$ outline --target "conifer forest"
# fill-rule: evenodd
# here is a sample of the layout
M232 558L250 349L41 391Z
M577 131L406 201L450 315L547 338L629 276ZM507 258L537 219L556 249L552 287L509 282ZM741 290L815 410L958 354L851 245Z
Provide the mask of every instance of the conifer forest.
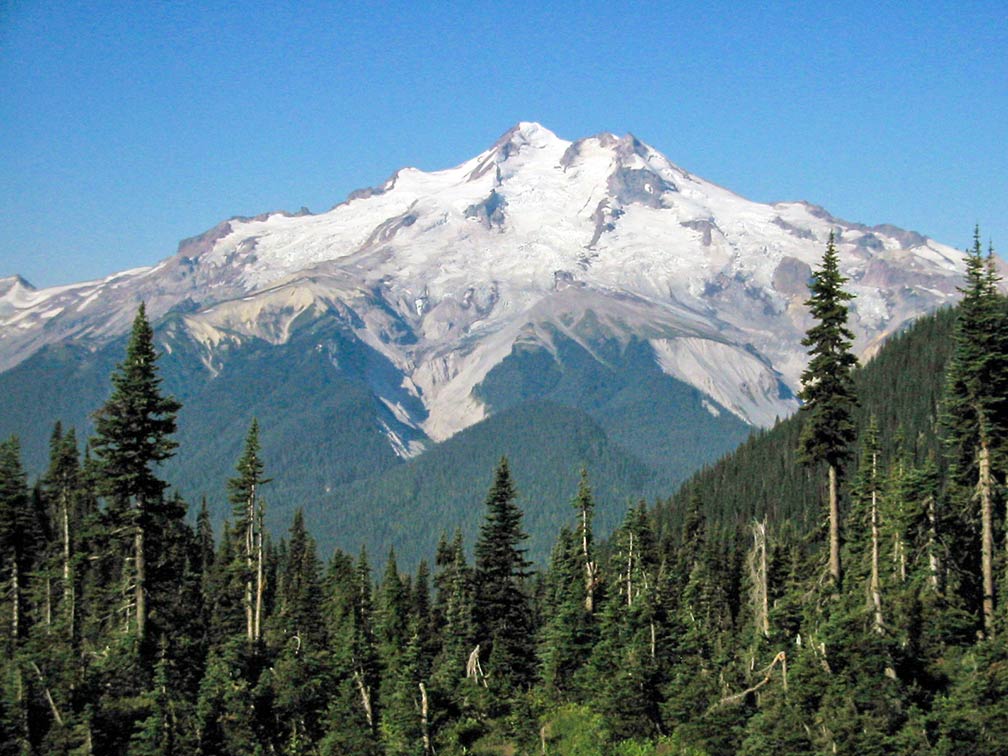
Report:
M832 238L809 284L808 366L802 377L802 408L656 502L632 503L614 533L593 532L593 470L584 470L547 565L532 565L526 554L520 487L503 457L494 472L479 533L449 532L415 569L403 569L395 554L319 553L299 511L284 533L264 527L271 477L253 421L226 485L232 510L223 527L214 529L206 501L184 501L159 467L175 453L177 401L162 388L153 333L141 304L125 351L86 439L53 417L49 465L36 481L27 478L16 436L0 444L0 754L201 754L449 756L459 754L686 755L755 754L1006 754L1008 747L1008 300L1002 295L992 250L983 250L978 231L967 259L959 306L922 318L859 366L847 325L848 301ZM403 511L403 525L423 529Z

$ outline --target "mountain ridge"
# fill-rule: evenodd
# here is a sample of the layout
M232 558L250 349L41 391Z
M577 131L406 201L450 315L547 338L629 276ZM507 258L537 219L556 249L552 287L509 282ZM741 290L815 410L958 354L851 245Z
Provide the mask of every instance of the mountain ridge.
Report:
M310 431L302 440L291 427L276 437L282 444L314 444L318 452L348 456L322 477L308 468L318 454L290 449L287 490L303 500L327 496L331 481L353 481L371 462L377 471L401 464L478 423L491 422L504 397L520 396L522 402L553 401L591 417L592 383L631 386L637 402L643 384L626 376L631 356L639 374L652 371L697 390L661 394L663 401L687 402L670 415L699 425L693 440L713 459L739 440L739 427L768 427L797 408L795 395L805 355L807 281L832 233L854 298L851 312L856 351L863 356L918 316L955 301L963 267L960 252L911 231L848 223L807 202L756 203L690 173L638 138L605 133L570 142L533 122L520 122L480 154L442 171L401 168L380 185L354 192L325 213L277 212L229 219L180 243L176 253L155 264L87 282L35 290L18 278L0 291L0 383L9 395L0 401L0 431L26 436L28 448L45 449L39 429L26 426L13 402L53 401L35 385L50 369L62 376L93 375L88 359L110 360L107 349L126 334L139 301L144 301L178 388L200 410L180 417L180 428L209 450L215 434L259 414L308 403L297 415ZM633 429L608 414L604 432L615 453ZM279 394L243 371L263 366L285 387ZM311 387L299 389L284 376L284 364L299 365ZM59 399L74 418L86 418L83 395ZM236 417L212 422L212 400L231 408ZM184 479L206 482L222 473L190 469ZM684 471L667 478L654 457L644 466L671 485ZM73 343L72 363L45 350ZM336 432L342 412L353 421L356 435ZM550 385L529 372L532 366L560 378ZM312 402L325 408L328 426L311 417ZM661 427L651 427L647 442L662 449ZM348 391L348 403L330 402L332 391Z
M404 167L378 187L352 192L346 200L322 214L276 212L230 219L180 244L178 253L154 266L56 290L56 295L78 288L76 310L96 292L104 299L130 276L136 298L145 298L155 318L177 308L188 308L193 323L201 310L284 286L297 287L296 277L308 271L344 279L345 298L357 297L360 289L373 292L412 329L440 305L438 325L462 319L457 335L534 305L536 299L567 282L614 292L631 291L665 309L678 306L701 313L729 340L743 346L749 342L780 372L793 391L799 369L793 347L800 323L791 323L788 350L775 350L772 338L749 339L753 318L744 311L723 319L725 289L737 301L746 295L780 311L792 309L814 257L810 252L829 230L842 223L839 246L854 280L900 282L891 261L865 254L873 250L894 258L910 244L915 251L911 262L927 259L926 283L943 283L923 296L930 300L912 311L928 311L954 297L951 274L959 269L958 253L912 232L846 223L809 202L755 204L689 173L637 138L606 133L568 143L536 123L520 122L483 153L448 169L428 173ZM874 302L874 314L862 303L860 312L877 320L857 336L865 343L876 341L877 331L891 332L910 316L895 298ZM762 212L757 224L777 235L767 244L750 238L748 247L730 237L734 224L743 238L754 221L714 212L726 203L742 215ZM119 319L93 324L88 328L66 330L49 338L111 335L125 330ZM9 367L32 352L45 338L12 351L4 342L13 340L0 331L0 367ZM452 333L421 333L434 346L451 340ZM359 213L364 219L340 216L378 202L380 212ZM535 213L547 196L561 196L549 213ZM647 226L662 217L661 233L647 233ZM755 251L774 261L752 264ZM395 355L407 367L416 354ZM635 223L634 217L644 209L656 212ZM796 257L786 242L799 241ZM490 248L502 245L509 248L495 255ZM409 255L426 243L430 251ZM477 317L466 311L475 302ZM49 300L45 289L36 298Z

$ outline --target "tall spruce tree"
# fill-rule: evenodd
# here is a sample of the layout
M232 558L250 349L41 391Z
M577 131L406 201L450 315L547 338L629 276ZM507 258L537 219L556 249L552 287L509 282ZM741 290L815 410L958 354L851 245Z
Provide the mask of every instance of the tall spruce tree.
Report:
M240 541L239 547L244 583L244 603L246 618L246 632L248 643L256 643L261 639L264 584L264 503L259 489L271 480L264 477L264 465L260 457L259 428L257 420L253 418L245 442L243 453L236 466L237 476L228 481L229 497L233 507L234 524Z
M801 377L802 387L799 397L803 403L801 410L805 418L799 441L799 451L803 461L812 464L825 463L828 468L829 490L829 570L837 590L841 583L839 502L838 495L838 471L850 452L850 446L857 434L852 414L856 403L852 376L857 360L851 350L854 335L847 326L848 310L847 302L854 297L842 288L847 279L840 274L834 236L831 231L820 269L814 272L809 286L811 295L806 304L816 322L808 331L802 343L809 348L810 362Z
M28 753L29 733L29 699L20 657L22 647L28 634L27 602L30 573L33 567L38 544L37 527L20 455L20 446L16 436L0 443L0 571L0 606L3 610L0 616L0 638L3 646L0 658L0 733L10 745L10 753Z
M962 507L970 513L965 524L966 531L974 530L977 514L980 522L979 551L980 579L982 624L986 635L994 632L995 606L994 564L996 473L1003 472L1008 428L1008 310L997 290L997 277L991 251L984 259L977 227L972 249L966 252L965 285L959 290L963 295L955 325L954 348L947 372L942 412L943 428L951 464L951 472L959 502L976 502L973 506ZM963 544L965 554L976 554L976 545Z
M141 642L145 639L147 614L147 535L158 516L167 484L156 475L153 466L171 457L178 443L169 437L176 431L176 415L181 406L174 398L162 394L152 330L145 313L145 305L141 303L134 321L123 362L118 365L111 379L113 389L108 401L94 414L95 436L91 445L100 468L100 490L108 499L121 524L132 536L132 553L129 558L134 596L135 634Z
M57 422L50 443L50 458L49 467L41 481L54 531L53 570L62 584L60 613L65 636L72 641L77 631L76 621L78 609L75 600L78 576L77 557L82 519L80 509L81 489L81 474L75 432L71 427L64 435L61 424Z
M531 635L531 619L525 592L525 583L530 565L521 546L527 536L521 529L522 512L515 502L516 492L512 482L507 458L503 456L497 468L494 481L486 500L487 514L475 547L474 596L474 610L477 635L483 649L489 647L490 655L489 675L495 680L498 692L505 694L519 690L530 682L534 666L534 645L529 642Z

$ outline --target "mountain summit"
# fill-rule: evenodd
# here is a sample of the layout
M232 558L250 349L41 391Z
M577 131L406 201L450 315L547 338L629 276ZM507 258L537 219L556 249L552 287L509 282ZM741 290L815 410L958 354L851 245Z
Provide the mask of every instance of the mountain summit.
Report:
M242 438L250 415L259 413L268 449L271 414L284 407L284 447L293 455L304 442L305 487L298 496L319 496L414 456L480 422L544 401L570 409L614 450L622 470L674 468L674 480L738 442L747 426L767 426L796 409L795 393L806 356L800 341L808 325L806 284L832 231L854 301L850 321L862 356L913 318L954 300L963 269L960 252L910 231L846 222L807 202L755 203L690 173L635 137L603 133L570 143L538 124L522 122L505 132L489 149L452 168L431 173L404 167L379 186L358 190L327 212L234 217L179 245L177 253L152 267L118 273L102 280L37 290L18 279L3 279L0 288L0 430L25 436L27 451L44 452L46 435L18 412L25 401L67 421L85 422L105 384L73 404L74 389L35 397L40 375L64 374L73 385L96 372L87 355L105 355L127 331L139 301L145 301L181 400L180 432L204 439L208 456L219 436ZM200 485L212 486L228 469L193 472L202 462L183 462ZM542 409L533 420L510 420L509 433L541 433ZM332 460L349 456L360 462L352 469ZM295 433L292 412L304 412Z
M255 338L282 344L305 318L332 317L402 371L404 387L425 407L425 416L404 418L432 439L443 439L486 416L486 407L471 392L519 341L551 349L555 332L584 343L598 336L647 339L664 371L693 385L744 421L764 426L795 408L794 401L777 383L794 390L805 357L799 341L807 323L803 305L808 277L831 230L836 233L844 271L856 296L852 317L860 352L916 316L951 300L961 271L959 252L910 232L843 222L807 202L756 204L687 172L635 137L605 133L568 143L537 123L521 122L506 132L490 149L451 169L431 173L403 168L380 186L356 192L329 211L318 215L274 213L225 221L204 234L181 243L177 254L153 267L124 272L99 281L35 291L21 284L6 286L0 296L0 368L10 369L45 345L71 339L97 344L125 332L137 301L145 299L154 318L182 312L177 328L201 345L203 362L213 371L221 345Z

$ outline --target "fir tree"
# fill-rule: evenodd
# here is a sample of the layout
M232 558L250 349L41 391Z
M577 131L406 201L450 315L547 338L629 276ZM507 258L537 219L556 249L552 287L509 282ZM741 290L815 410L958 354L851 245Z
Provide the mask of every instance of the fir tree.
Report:
M569 695L574 687L575 675L587 662L595 639L593 617L588 611L585 604L582 544L575 534L565 527L561 532L554 550L547 579L547 589L540 645L540 677L550 694Z
M943 428L951 464L951 474L956 487L954 494L960 502L967 503L964 531L974 530L979 519L979 544L963 542L963 553L972 555L973 563L979 563L980 581L980 611L984 632L989 635L995 631L995 588L994 565L996 475L1004 469L1008 430L1008 311L996 288L997 281L992 254L983 257L979 234L976 228L973 247L966 254L966 278L954 332L954 349L947 372L942 413Z
M860 463L854 487L854 508L851 514L851 521L857 529L857 537L850 539L850 551L859 576L864 578L868 606L872 615L872 626L876 632L883 632L885 625L883 610L881 578L881 562L883 551L882 535L884 524L882 520L883 503L882 498L883 472L881 468L878 426L876 418L872 415L861 443Z
M519 690L528 685L531 680L534 662L534 646L528 642L531 635L531 620L524 588L529 566L521 546L526 537L521 528L522 513L515 502L516 495L506 457L502 458L496 471L494 483L488 494L486 502L487 514L475 547L474 608L476 631L482 648L489 648L490 660L488 668L498 691L503 693Z
M802 375L801 408L804 418L799 444L801 458L808 463L824 463L828 466L829 488L829 571L838 590L841 582L840 548L840 519L837 483L838 471L849 454L849 448L856 435L852 414L856 401L851 373L858 361L851 351L853 335L847 326L848 311L847 302L854 297L842 288L847 279L840 274L833 233L831 231L820 269L814 272L810 287L810 298L806 303L816 324L809 329L802 343L809 348L810 362Z
M240 539L240 552L244 570L244 603L246 618L246 635L250 643L258 642L261 636L264 586L264 506L260 491L261 486L271 481L263 476L264 465L260 457L259 430L257 420L253 419L246 437L243 453L236 466L238 475L228 481L229 496L233 506L234 524Z
M124 360L118 366L111 379L113 389L110 397L94 416L96 435L91 444L99 464L101 492L110 499L117 515L132 534L131 567L135 616L134 633L143 642L146 632L147 610L147 555L146 540L151 527L156 527L166 483L159 478L152 467L172 456L177 445L170 437L176 430L176 415L181 405L171 397L162 395L152 331L142 302L134 320Z
M374 730L374 695L378 679L377 661L370 635L370 601L363 602L360 583L361 571L350 556L337 550L329 564L325 584L324 618L328 637L329 666L333 684L325 717L324 732L320 742L320 752L324 754L371 754L377 751L378 745ZM365 570L364 579L369 583L370 579Z
M29 631L29 614L27 610L27 598L29 594L29 576L33 567L39 543L38 531L20 455L20 444L15 436L0 443L0 568L2 576L2 614L0 618L0 637L3 641L0 671L2 675L0 697L6 722L0 722L0 728L18 749L15 753L27 752L29 741L29 710L28 689L22 666L21 650Z

